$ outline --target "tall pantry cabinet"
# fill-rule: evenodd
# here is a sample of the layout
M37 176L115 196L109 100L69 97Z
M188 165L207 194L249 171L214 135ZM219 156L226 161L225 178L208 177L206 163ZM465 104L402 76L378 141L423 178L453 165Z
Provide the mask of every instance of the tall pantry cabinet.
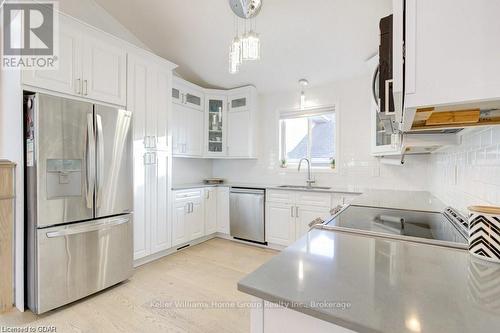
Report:
M172 89L172 70L176 67L167 61L144 51L140 50L128 56L127 108L133 112L134 118L133 146L134 150L134 261L168 249L172 246L171 222L168 202L171 190L171 136L169 132L169 125L172 105L171 96L168 92Z

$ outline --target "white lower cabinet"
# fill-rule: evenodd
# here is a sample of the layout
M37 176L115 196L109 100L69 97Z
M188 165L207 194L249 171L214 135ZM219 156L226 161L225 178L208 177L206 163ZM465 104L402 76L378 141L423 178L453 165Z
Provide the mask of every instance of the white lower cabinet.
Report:
M332 206L338 203L332 201L332 195L328 193L320 193L300 191L295 192L293 191L268 190L266 196L266 242L274 244L288 246L308 232L309 228L308 224L316 218L323 218L328 215Z
M217 213L216 211L217 218L216 227L218 233L230 235L230 225L229 196L230 191L229 187L217 187Z
M205 220L204 203L202 199L202 189L194 189L190 190L174 191L172 222L172 246L177 246L190 241L204 236L205 232Z
M309 223L317 218L323 218L329 214L330 209L329 207L307 206L302 205L297 207L295 212L296 216L296 240L306 234L310 230Z
M141 157L136 155L134 159L134 260L140 259L152 254L165 250L171 247L171 239L170 224L168 214L168 204L169 186L168 168L170 156L165 152L144 152Z
M287 246L294 242L296 237L295 219L293 215L294 206L290 204L276 203L266 203L266 224L267 228L266 237L267 242L275 244Z
M213 187L213 188L204 188L205 198L205 235L213 234L217 232L217 188Z

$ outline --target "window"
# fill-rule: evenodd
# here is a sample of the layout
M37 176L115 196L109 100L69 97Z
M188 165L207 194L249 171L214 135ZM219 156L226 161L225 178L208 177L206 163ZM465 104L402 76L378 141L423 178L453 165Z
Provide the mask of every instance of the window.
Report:
M281 161L280 165L284 167L298 163L302 157L310 159L313 167L328 167L335 168L336 150L336 117L335 108L329 107L330 108L312 109L306 111L290 112L282 112L280 115L280 157Z

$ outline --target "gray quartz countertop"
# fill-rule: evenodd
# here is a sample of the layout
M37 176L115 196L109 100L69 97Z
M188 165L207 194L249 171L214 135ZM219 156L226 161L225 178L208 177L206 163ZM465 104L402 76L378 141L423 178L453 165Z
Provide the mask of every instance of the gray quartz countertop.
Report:
M200 183L188 184L184 184L176 185L172 186L172 190L181 190L197 188L212 187L216 186L223 187L236 187L255 188L259 188L271 190L278 190L301 191L309 191L316 192L335 193L360 194L364 191L361 188L345 186L347 187L332 187L327 189L309 188L285 188L280 185L270 184L260 184L229 182L227 183L219 184L217 185Z
M238 290L271 302L292 305L292 309L358 332L451 332L497 332L500 326L500 265L488 263L471 256L466 251L344 233L313 229L304 237L239 282ZM329 302L349 304L345 309L315 305Z
M398 209L433 212L441 212L447 207L440 200L429 192L425 191L411 191L389 190L365 190L362 195L355 198L351 203L353 205Z

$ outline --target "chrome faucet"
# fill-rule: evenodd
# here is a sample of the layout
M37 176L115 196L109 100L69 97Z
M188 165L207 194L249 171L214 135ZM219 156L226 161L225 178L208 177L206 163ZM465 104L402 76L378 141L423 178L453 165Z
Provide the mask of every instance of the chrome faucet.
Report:
M308 178L306 182L307 183L307 187L312 187L312 186L316 181L312 179L311 168L311 164L310 160L306 158L303 158L299 161L298 170L300 172L302 161L306 160L308 167Z

